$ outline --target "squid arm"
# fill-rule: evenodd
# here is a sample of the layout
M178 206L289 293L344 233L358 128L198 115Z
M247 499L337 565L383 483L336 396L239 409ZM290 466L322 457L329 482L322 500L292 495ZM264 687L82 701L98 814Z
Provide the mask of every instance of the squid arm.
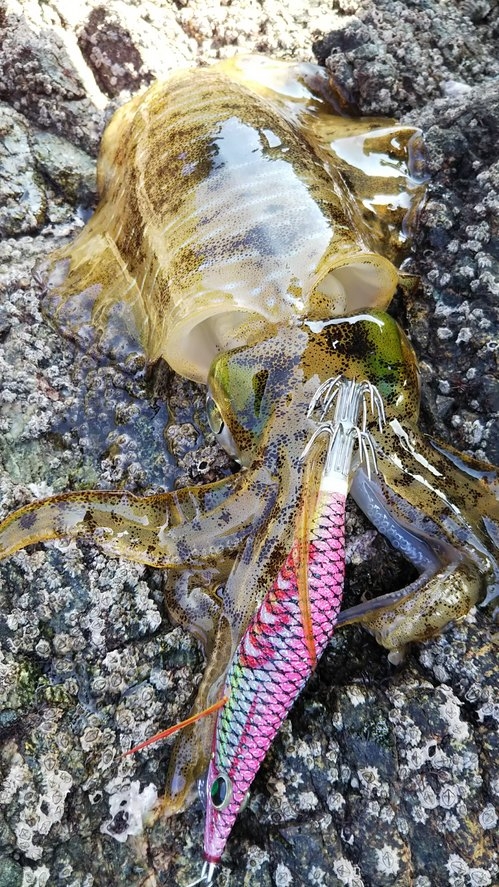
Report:
M177 567L203 565L235 549L250 531L261 510L261 500L246 473L197 488L189 488L142 497L123 491L86 491L65 493L29 504L11 514L0 523L0 558L5 558L27 545L52 539L70 538L91 540L107 553L156 567ZM272 482L263 469L257 479L258 483L272 487Z
M375 635L379 643L390 649L395 649L413 641L421 641L438 633L451 621L461 619L476 603L489 603L499 592L499 566L492 549L498 546L499 511L497 473L493 467L456 452L451 448L413 432L405 438L395 433L387 447L388 431L383 446L377 452L381 478L369 479L361 469L355 476L351 490L352 496L371 521L421 573L417 579L404 588L343 611L338 618L338 624L360 622ZM396 474L393 469L394 461L404 470Z

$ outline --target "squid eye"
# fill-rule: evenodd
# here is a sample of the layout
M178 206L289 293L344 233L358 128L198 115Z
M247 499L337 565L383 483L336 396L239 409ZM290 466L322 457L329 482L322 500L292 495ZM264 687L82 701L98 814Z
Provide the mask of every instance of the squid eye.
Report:
M211 429L218 438L218 442L226 451L231 457L240 462L239 452L233 437L228 427L225 423L221 413L214 399L208 394L206 400L206 406L208 421Z
M210 789L210 797L214 808L220 811L225 809L230 802L232 795L232 784L230 778L224 773L220 773L213 782Z
M213 398L208 393L206 400L206 407L208 420L210 427L214 434L218 435L222 433L225 424L219 409Z

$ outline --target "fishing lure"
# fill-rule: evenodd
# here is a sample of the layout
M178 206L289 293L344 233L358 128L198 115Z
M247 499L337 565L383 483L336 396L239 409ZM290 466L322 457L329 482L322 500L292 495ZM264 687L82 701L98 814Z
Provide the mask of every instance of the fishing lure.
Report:
M498 594L498 471L423 436L418 429L419 381L416 357L403 331L385 312L400 278L397 269L424 189L414 170L419 156L418 131L383 120L342 118L335 113L325 71L317 66L240 59L158 83L116 112L104 135L98 169L101 200L94 215L75 242L50 256L44 266L45 308L64 333L125 363L140 350L150 361L163 356L179 373L208 385L207 414L214 434L245 470L213 484L140 498L124 491L71 492L27 505L0 523L0 558L31 543L62 536L91 539L107 552L174 572L166 597L171 615L202 641L208 661L193 713L215 706L221 698L243 636L291 552L306 548L321 472L308 484L309 459L301 457L322 423L309 409L320 386L337 376L351 383L365 380L381 395L385 416L383 427L367 418L365 431L376 455L377 470L366 471L365 459L354 457L348 469L351 494L377 528L418 568L419 577L409 588L343 612L336 622L360 621L390 650L433 635L476 603ZM228 715L224 710L199 720L180 735L172 759L164 808L171 812L184 808L211 756L214 724ZM314 637L308 570L302 557L295 582L305 635Z
M380 430L383 426L383 403L379 393L369 384L335 378L322 383L312 401L309 416L320 401L324 402L320 422L302 456L309 456L323 434L329 438L320 479L314 508L301 539L306 542L301 551L299 542L295 542L271 589L250 621L229 667L223 693L226 701L218 716L206 785L205 863L199 879L191 884L211 884L232 826L256 773L287 713L304 686L333 633L341 604L345 566L345 510L354 445L358 444L362 462L370 476L371 470L370 458L376 464L375 452L367 430L366 397L370 397L372 408L377 410ZM317 475L317 461L313 459L306 480L312 484ZM332 421L326 417L336 399L335 415ZM356 422L362 410L361 428ZM304 600L307 604L307 612L302 611ZM305 580L305 587L300 587L300 578Z

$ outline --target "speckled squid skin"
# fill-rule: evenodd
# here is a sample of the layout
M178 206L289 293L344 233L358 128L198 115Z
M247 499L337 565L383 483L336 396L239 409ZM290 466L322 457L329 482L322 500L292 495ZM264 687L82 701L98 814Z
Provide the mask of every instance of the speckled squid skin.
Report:
M140 349L150 361L161 355L186 376L206 383L223 423L220 440L247 469L217 483L141 498L125 492L88 491L69 493L24 507L0 524L0 556L4 557L32 542L65 536L91 539L107 552L172 571L167 592L171 614L203 642L209 661L195 707L203 709L219 697L228 663L264 591L270 587L295 538L297 516L304 502L302 451L316 428L306 411L319 384L339 372L350 378L366 378L381 390L388 418L383 434L372 426L380 474L368 478L361 465L354 465L351 492L374 523L417 566L421 577L408 590L345 612L339 621L363 621L390 650L440 631L450 619L459 618L488 591L488 600L496 593L498 525L497 472L425 438L418 432L419 386L416 358L403 332L385 312L399 278L396 267L423 188L410 171L418 155L415 131L388 121L339 119L327 101L327 76L319 67L257 60L228 62L211 70L179 75L134 99L114 116L104 137L98 172L102 201L76 242L50 256L46 263L46 308L62 331L123 361ZM206 719L181 735L173 759L165 807L170 811L186 806L195 780L206 768L214 722Z

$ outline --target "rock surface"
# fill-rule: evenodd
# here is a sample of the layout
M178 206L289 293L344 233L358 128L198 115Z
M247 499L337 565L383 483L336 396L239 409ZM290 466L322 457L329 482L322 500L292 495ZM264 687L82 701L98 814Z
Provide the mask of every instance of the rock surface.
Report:
M169 373L126 375L63 342L42 317L32 269L37 259L80 228L95 200L94 161L105 118L128 94L182 64L204 62L247 49L311 60L313 48L334 74L340 95L366 113L388 113L420 124L425 130L432 184L408 268L421 276L423 287L396 307L421 360L425 427L462 449L499 463L499 316L498 13L493 1L339 0L330 8L310 2L159 2L2 0L0 15L0 496L2 514L45 492L84 486L124 486L137 491L209 480L231 467L210 440L203 414L203 393ZM186 814L141 830L142 817L162 790L168 747L125 761L119 755L136 740L184 717L202 666L194 641L167 621L160 573L106 558L90 546L57 543L18 554L0 567L0 887L186 885L198 872L202 845L202 809L196 804ZM479 611L440 638L416 649L395 669L370 637L350 628L338 634L269 754L232 836L217 884L230 886L473 887L498 884L499 743L498 634L490 613ZM386 590L404 584L405 565L352 509L349 580L352 601L368 586Z

